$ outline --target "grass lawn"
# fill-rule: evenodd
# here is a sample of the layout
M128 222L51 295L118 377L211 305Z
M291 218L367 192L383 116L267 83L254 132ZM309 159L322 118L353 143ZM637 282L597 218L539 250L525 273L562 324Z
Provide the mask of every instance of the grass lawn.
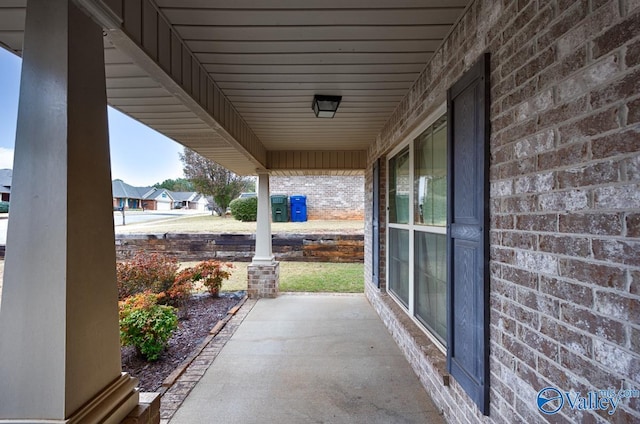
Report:
M165 221L144 223L116 227L116 232L120 234L139 233L186 233L205 232L228 233L256 233L256 222L242 222L230 217L226 218L208 215L200 215L198 216L186 216ZM305 222L272 223L272 233L325 233L329 232L360 233L364 232L364 222L360 220L347 221L341 220L314 220Z
M348 293L360 293L364 291L364 265L360 263L328 263L306 262L280 262L280 292L325 292ZM231 278L222 284L222 291L230 291L247 290L247 268L250 263L242 262L234 262ZM193 266L198 262L186 262L181 266Z

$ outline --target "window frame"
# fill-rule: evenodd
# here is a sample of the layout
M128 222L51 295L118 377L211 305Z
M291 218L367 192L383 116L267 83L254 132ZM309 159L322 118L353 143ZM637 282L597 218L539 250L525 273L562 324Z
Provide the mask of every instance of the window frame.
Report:
M446 101L441 104L407 135L403 139L399 144L386 155L386 180L385 188L386 192L385 221L388 230L385 233L385 271L386 291L394 302L398 304L421 330L434 344L440 351L446 354L446 346L416 317L415 304L415 232L440 234L447 235L447 226L435 226L415 223L415 208L414 203L415 191L413 186L415 181L415 140L426 130L442 117L447 115L447 105ZM408 224L390 223L390 164L390 160L409 146L409 180L412 186L409 191L408 212ZM409 231L409 272L408 307L390 289L390 261L391 257L390 246L390 233L392 228Z

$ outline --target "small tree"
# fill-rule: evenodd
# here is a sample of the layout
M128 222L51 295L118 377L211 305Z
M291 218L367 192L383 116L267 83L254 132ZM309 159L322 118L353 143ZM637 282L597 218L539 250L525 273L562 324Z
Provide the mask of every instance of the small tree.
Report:
M239 176L222 166L211 160L207 159L195 152L185 147L184 153L180 154L180 158L184 166L183 170L185 175L193 184L197 191L203 194L212 196L218 208L218 213L223 216L232 200L239 196L241 192L248 191L252 184L252 179Z

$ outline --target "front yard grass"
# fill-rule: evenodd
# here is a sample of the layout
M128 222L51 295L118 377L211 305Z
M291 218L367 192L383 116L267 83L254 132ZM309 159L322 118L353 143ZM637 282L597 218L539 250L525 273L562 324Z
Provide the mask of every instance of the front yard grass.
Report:
M280 262L280 291L287 292L323 292L346 293L362 293L364 290L364 265L360 263L288 262Z
M322 292L345 293L362 293L364 289L364 265L360 263L280 262L280 292ZM230 292L242 290L247 290L247 269L249 262L234 262L231 276L229 280L223 282L222 291ZM184 266L192 266L196 263L187 262L180 265Z

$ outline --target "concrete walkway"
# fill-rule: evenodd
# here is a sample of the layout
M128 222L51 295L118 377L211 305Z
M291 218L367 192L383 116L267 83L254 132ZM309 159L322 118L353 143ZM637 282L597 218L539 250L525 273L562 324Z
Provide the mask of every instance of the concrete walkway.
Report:
M364 295L283 295L276 299L263 299L257 302L170 421L171 424L232 423L296 423L440 423L444 422L400 351Z

